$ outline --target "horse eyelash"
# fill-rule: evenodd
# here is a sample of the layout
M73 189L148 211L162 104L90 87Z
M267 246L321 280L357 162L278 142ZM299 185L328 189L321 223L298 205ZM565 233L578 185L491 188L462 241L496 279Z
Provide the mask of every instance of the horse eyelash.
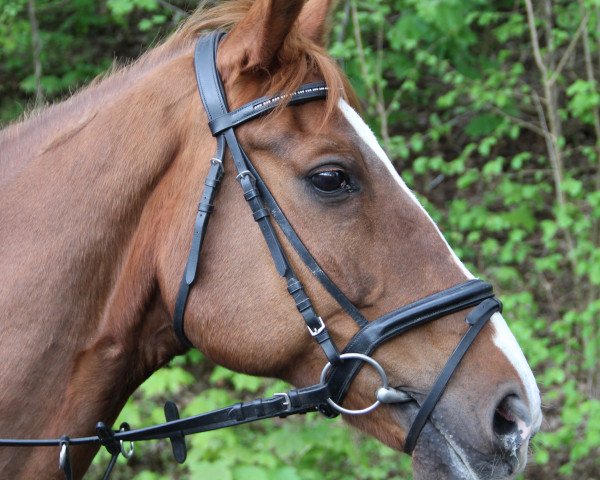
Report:
M345 186L342 187L342 190L347 193L354 193L358 191L359 191L359 187L357 185L350 182L347 182Z

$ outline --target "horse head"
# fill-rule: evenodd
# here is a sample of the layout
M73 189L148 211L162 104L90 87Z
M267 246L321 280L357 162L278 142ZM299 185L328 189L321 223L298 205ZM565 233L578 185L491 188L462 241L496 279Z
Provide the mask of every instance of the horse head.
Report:
M347 81L324 52L329 2L283 2L258 0L240 16L218 48L217 63L231 111L260 96L293 91L302 83L325 79L329 88L328 99L276 109L272 114L236 127L238 140L305 245L332 280L369 321L395 309L473 278L451 249L435 224L403 181L371 132L354 108ZM233 162L227 157L217 208L206 235L198 281L191 292L185 316L185 334L193 344L217 362L232 369L256 375L278 376L300 386L315 383L327 359L311 337L273 265L272 255L246 206L235 178ZM467 353L418 440L414 453L415 474L420 478L507 478L524 467L529 439L541 422L539 394L529 366L501 314L497 311ZM466 330L464 310L391 339L375 350L373 357L384 367L392 386L411 395L412 401L382 407L369 415L349 416L346 420L395 448L404 449L407 432L429 390ZM312 275L281 232L277 231L287 255L336 345L345 346L357 332L357 324ZM161 247L161 276L168 306L175 309L176 288L190 235L189 212L174 219ZM363 368L351 385L343 406L359 410L372 403L379 379L370 368ZM213 150L201 139L204 150L181 171L190 172L193 161L207 167ZM196 187L188 192L179 208L190 211L201 175L194 175Z

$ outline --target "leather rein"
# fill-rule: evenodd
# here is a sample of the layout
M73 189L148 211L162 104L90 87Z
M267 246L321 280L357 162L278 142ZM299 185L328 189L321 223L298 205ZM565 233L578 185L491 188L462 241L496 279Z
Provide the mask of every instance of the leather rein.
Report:
M107 480L120 453L129 458L133 453L133 442L166 438L170 440L175 460L183 464L187 455L185 435L229 427L264 419L319 411L329 418L340 414L366 414L383 404L419 402L409 393L390 388L385 371L370 355L383 343L407 331L456 312L475 307L466 317L468 328L423 401L407 435L404 452L412 454L421 431L464 355L491 316L503 308L495 297L491 285L475 278L397 309L369 322L321 268L299 237L236 138L235 127L266 114L285 101L288 106L325 99L328 87L322 82L305 84L289 96L279 95L259 98L233 111L229 110L216 63L216 51L225 32L215 31L200 38L195 48L194 62L199 91L217 147L206 178L196 217L190 252L177 298L173 316L175 333L186 347L194 347L184 333L184 313L190 289L195 283L203 242L219 184L224 174L223 163L225 151L229 148L242 190L267 244L278 274L285 279L288 290L311 335L320 345L327 359L318 384L247 402L242 402L213 411L181 419L175 403L165 403L165 423L133 430L124 422L117 431L100 422L96 425L96 435L87 437L48 439L0 439L0 447L48 446L59 447L59 465L67 480L72 478L69 446L99 444L105 447L112 456L103 478ZM291 265L277 236L272 221L276 224L304 263L332 297L359 326L359 330L341 352L331 338L324 322L318 314ZM381 377L382 386L376 391L374 404L361 410L348 410L341 405L354 379L365 363L371 364ZM129 449L123 445L131 441Z

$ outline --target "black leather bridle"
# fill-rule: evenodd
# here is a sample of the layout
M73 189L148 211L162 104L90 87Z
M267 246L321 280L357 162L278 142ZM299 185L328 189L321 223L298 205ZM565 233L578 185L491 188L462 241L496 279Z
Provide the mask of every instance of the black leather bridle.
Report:
M266 114L283 102L290 106L326 98L327 86L321 82L306 84L290 95L259 98L233 111L229 110L216 64L216 51L225 32L215 31L200 38L195 48L194 61L199 91L209 120L209 126L217 144L198 207L191 248L174 309L174 331L185 347L193 347L184 332L184 316L189 290L195 283L202 246L217 190L224 173L223 162L225 151L229 148L242 190L264 237L279 275L287 281L287 288L306 324L311 336L319 343L328 361L318 384L277 394L272 397L241 403L181 420L175 403L169 401L165 406L166 423L134 430L124 423L118 431L111 430L102 422L97 423L95 436L41 440L17 439L0 439L0 446L60 446L59 464L67 479L72 477L68 446L99 443L113 455L104 477L108 478L119 453L129 457L133 452L133 445L127 451L122 443L164 438L170 439L175 459L182 464L186 457L185 435L223 428L268 418L318 411L331 418L341 413L356 414L368 413L383 403L417 402L412 395L389 387L385 371L370 355L384 342L409 330L445 316L474 307L466 318L468 328L422 403L406 438L404 451L410 454L414 450L419 435L460 361L485 324L495 312L501 311L501 304L494 296L491 285L480 280L470 280L402 307L369 322L321 268L298 236L236 138L235 127ZM359 330L340 353L293 269L276 234L272 220L276 223L300 258L328 292L357 324ZM363 363L369 363L381 375L382 385L376 393L376 402L363 410L349 410L340 406Z

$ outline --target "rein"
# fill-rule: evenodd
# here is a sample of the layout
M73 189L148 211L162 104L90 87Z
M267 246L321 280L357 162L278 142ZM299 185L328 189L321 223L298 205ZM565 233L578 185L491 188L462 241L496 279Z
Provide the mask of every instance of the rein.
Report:
M329 418L340 414L365 414L384 404L418 402L410 393L390 388L385 370L370 356L381 344L409 330L451 314L475 307L466 317L468 328L422 403L407 435L404 451L410 454L414 449L421 431L464 355L492 315L501 310L501 304L494 296L491 284L474 279L426 297L397 309L369 322L321 268L299 237L236 138L235 127L266 114L285 101L288 106L325 99L328 87L322 82L305 84L288 96L279 95L260 98L230 112L216 65L216 51L225 32L215 31L199 39L194 54L195 71L201 98L209 120L209 126L217 144L198 207L190 252L178 293L173 316L175 333L186 347L193 347L184 332L184 313L190 289L195 283L203 242L219 184L224 174L223 161L225 150L229 148L242 190L267 244L278 274L285 279L288 290L311 335L320 345L327 359L318 384L247 402L238 403L224 408L182 419L175 404L171 401L165 404L165 423L133 430L124 422L116 432L100 421L96 426L96 435L87 437L32 440L28 439L0 439L0 447L25 447L44 446L59 447L59 465L67 480L73 478L68 448L79 445L100 444L110 452L111 459L103 478L108 479L119 454L129 458L133 453L133 442L166 438L170 440L175 460L183 464L187 455L185 435L229 427L264 419L319 411ZM329 293L357 324L359 330L340 353L293 269L276 234L272 220L276 223L304 263ZM374 367L381 378L382 385L375 393L375 401L370 407L352 411L341 406L353 380L366 362ZM131 442L129 450L124 447L124 442Z

